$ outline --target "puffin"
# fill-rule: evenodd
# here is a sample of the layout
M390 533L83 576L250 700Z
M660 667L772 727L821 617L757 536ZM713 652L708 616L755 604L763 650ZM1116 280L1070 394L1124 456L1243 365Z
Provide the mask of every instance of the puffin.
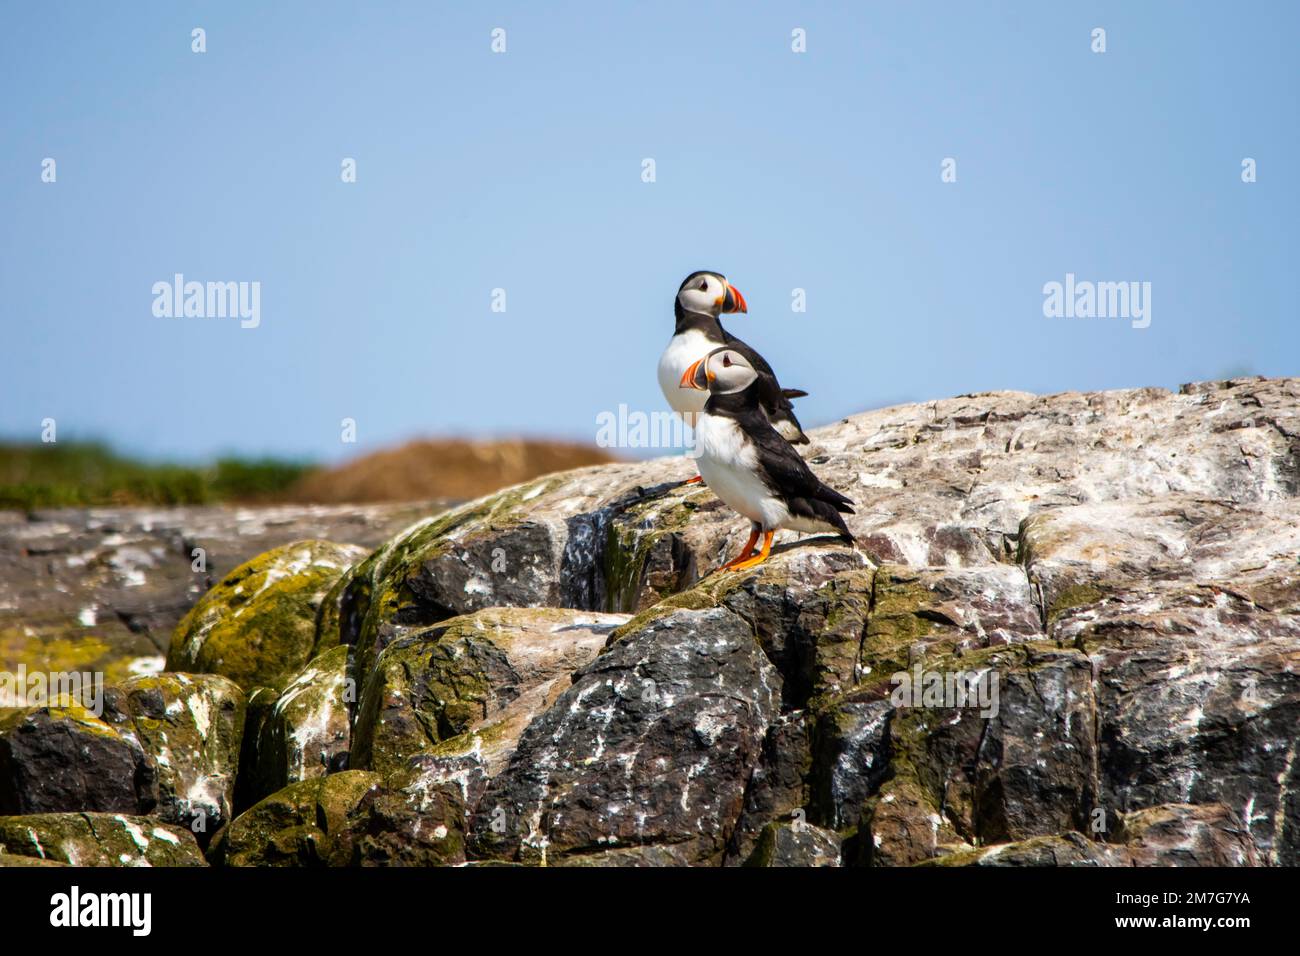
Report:
M789 441L782 437L763 409L764 378L749 356L730 344L712 351L686 368L678 382L681 389L706 393L706 401L696 421L694 453L697 466L705 483L724 503L751 521L751 534L740 555L718 569L747 570L767 560L775 531L782 529L833 534L851 546L855 540L841 515L854 513L852 500L820 481ZM764 539L759 554L752 553L761 532Z
M782 388L769 364L755 350L726 331L717 317L723 313L748 313L745 297L718 272L696 271L681 283L674 304L676 330L659 360L658 377L661 388L670 406L693 428L708 396L679 387L685 371L718 347L728 346L743 357L758 376L756 392L758 405L776 430L790 443L806 445L809 441L795 415L790 399L807 396L804 390Z

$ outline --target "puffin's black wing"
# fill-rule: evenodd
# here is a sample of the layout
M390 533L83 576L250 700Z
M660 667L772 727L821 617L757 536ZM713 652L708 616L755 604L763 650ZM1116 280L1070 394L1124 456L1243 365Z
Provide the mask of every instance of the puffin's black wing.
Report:
M852 500L823 483L812 471L787 440L782 437L771 425L763 421L751 420L744 423L744 429L754 444L761 473L772 489L786 499L802 498L827 504L836 512L854 514Z
M795 415L790 399L807 396L807 392L797 389L782 389L770 365L757 351L723 329L727 345L744 356L758 374L757 391L759 402L771 423L779 428L782 424L786 425L785 431L793 433L788 439L792 444L808 444L809 441Z

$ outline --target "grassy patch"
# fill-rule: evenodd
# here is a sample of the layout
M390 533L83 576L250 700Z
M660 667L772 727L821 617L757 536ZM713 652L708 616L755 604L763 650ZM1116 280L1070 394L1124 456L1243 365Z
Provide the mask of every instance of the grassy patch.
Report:
M146 463L123 457L99 442L13 445L0 445L0 508L25 510L54 507L110 505L177 505L222 502L257 502L277 499L314 466L304 463L270 459L252 460L226 458L204 467Z

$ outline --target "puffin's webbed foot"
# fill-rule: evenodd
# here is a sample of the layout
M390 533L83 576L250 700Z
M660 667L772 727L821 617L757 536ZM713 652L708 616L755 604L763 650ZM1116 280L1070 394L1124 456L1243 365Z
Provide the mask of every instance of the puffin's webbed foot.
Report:
M731 569L737 566L751 556L759 534L759 529L755 526L751 531L750 536L740 554L735 558L719 567L717 571L723 571Z
M758 555L742 560L740 559L729 568L736 571L745 571L757 566L767 560L770 554L774 531L767 531L764 535L764 543Z

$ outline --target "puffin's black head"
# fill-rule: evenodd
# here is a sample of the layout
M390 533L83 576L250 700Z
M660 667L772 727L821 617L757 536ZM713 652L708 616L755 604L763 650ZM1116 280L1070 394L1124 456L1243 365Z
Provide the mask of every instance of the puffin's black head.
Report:
M746 358L730 347L722 347L711 352L702 359L696 361L684 372L679 387L706 390L715 395L733 394L744 391L757 379L758 374Z
M707 271L697 271L688 276L682 283L677 294L675 310L679 315L683 312L707 315L715 317L723 313L747 312L747 306L743 295L728 283L725 277L718 273Z

